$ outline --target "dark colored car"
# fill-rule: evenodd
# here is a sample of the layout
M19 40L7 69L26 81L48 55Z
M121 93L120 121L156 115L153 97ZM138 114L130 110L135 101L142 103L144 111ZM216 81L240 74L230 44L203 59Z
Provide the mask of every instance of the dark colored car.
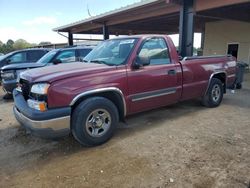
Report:
M1 73L3 89L5 92L11 94L14 89L16 88L17 80L18 77L20 73L28 69L38 68L41 67L53 65L57 64L74 62L78 61L82 61L82 59L94 48L91 46L77 46L79 47L74 47L59 49L52 50L48 53L45 55L35 63L29 63L15 64L7 65L1 68Z
M8 64L13 64L26 63L30 63L38 61L38 60L48 52L50 51L50 49L38 48L36 49L28 49L20 50L8 53L8 54L1 56L0 57L0 68Z
M14 108L14 113L18 121L28 130L39 136L46 137L56 137L66 135L72 133L75 139L84 145L99 145L111 138L117 126L119 121L124 121L124 118L133 114L187 100L198 98L202 99L202 104L208 107L216 107L220 105L227 87L233 84L235 80L236 62L233 56L187 57L180 61L175 47L170 37L163 35L139 35L135 36L124 37L106 40L89 53L84 59L87 63L75 63L56 66L52 69L48 67L26 71L20 75L20 81L17 89L14 90L13 95L15 103Z

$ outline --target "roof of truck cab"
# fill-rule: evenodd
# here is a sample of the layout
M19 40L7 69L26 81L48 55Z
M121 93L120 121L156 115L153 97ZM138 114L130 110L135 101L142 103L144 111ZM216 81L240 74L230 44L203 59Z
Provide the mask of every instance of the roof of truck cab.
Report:
M108 39L110 40L114 40L118 39L116 40L123 39L129 39L132 38L130 39L136 38L141 39L139 38L145 39L143 38L154 37L168 37L168 35L160 34L143 34L141 35L135 35L125 36L121 36L116 38Z

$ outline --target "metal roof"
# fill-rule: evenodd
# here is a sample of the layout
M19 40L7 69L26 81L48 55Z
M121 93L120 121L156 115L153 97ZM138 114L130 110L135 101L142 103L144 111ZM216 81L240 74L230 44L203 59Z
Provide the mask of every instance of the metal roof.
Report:
M120 35L143 34L150 34L154 33L161 34L173 34L179 32L179 24L180 0L142 0L142 1L92 17L59 27L53 29L53 31L60 32L70 32L73 34L103 34L103 27L104 25L108 26L109 35ZM250 18L248 13L250 8L250 0L211 0L207 1L203 0L196 0L195 9L195 17L194 22L195 32L202 32L204 28L204 24L207 22L229 19L249 22Z
M96 16L94 16L78 21L62 26L58 27L53 29L53 31L58 31L66 29L70 27L72 27L89 22L110 16L113 16L115 14L124 12L128 10L136 8L153 3L162 0L142 0L142 1L129 5L113 10L109 11L105 13L100 14Z

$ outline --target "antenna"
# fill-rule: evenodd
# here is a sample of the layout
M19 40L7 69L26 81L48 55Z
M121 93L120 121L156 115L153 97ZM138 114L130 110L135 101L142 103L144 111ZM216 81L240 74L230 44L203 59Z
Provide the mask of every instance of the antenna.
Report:
M92 17L90 13L89 7L87 3L87 10L89 17Z

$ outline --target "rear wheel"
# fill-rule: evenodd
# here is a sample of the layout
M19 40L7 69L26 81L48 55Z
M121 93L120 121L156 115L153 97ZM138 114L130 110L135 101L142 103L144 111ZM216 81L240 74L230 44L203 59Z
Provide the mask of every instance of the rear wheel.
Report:
M99 145L107 141L111 138L116 127L118 122L118 111L115 105L109 100L105 98L101 97L94 97L85 100L78 105L74 111L72 117L72 125L71 127L74 138L78 141L83 145L93 146L95 145Z
M236 89L242 89L242 84L241 83L237 83L236 85Z
M216 78L212 78L211 82L210 83L209 87L206 94L202 99L202 104L207 107L215 107L219 106L223 98L223 86L221 80L220 80Z

